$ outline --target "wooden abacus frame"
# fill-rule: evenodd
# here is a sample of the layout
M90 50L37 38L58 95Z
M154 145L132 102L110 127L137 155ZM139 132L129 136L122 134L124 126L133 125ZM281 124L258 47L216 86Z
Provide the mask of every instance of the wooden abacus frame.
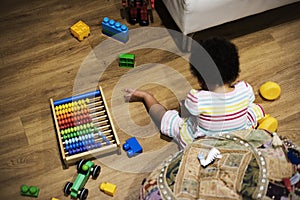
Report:
M102 87L98 86L100 93L99 97L100 95L103 104L102 107L104 106L104 111L106 112L108 121L107 119L106 121L108 122L110 129L111 127L110 133L111 131L110 136L114 139L113 142L108 145L102 146L101 147L89 150L76 154L68 156L66 155L67 153L65 150L62 136L57 117L56 118L55 101L51 98L50 97L50 102L53 116L55 125L57 138L58 140L61 157L64 165L67 169L70 165L75 164L78 160L83 159L89 159L94 158L98 156L103 155L107 153L111 153L115 151L118 152L120 151L120 143L116 132L113 123L112 118L108 109L108 108L103 92ZM69 97L73 102L73 98L80 97L80 95L76 95L76 96ZM63 101L65 99L63 99L59 101Z

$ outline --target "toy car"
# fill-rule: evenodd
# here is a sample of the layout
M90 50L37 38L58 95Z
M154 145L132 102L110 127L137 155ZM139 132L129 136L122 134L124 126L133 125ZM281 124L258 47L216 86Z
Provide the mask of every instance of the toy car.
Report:
M122 19L124 19L126 18L129 23L135 25L133 24L139 23L141 27L142 26L148 26L149 24L149 16L150 18L151 23L153 23L153 16L152 9L154 9L154 0L122 0L122 7L123 7L120 11Z
M75 183L67 182L64 188L64 193L66 196L71 195L71 198L74 199L84 200L87 198L88 194L88 189L84 188L85 185L90 175L92 175L92 178L96 180L99 175L101 170L100 166L94 164L94 162L81 159L78 164L77 166L77 170L78 174L74 182Z

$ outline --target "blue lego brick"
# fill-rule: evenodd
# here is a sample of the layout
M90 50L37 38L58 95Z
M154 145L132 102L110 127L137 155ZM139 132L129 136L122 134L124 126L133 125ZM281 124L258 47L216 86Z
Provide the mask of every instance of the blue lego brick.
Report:
M102 33L108 36L118 40L124 43L125 43L128 41L129 37L128 28L125 24L121 24L120 22L116 22L112 19L110 19L107 17L105 17L102 22Z
M131 138L125 141L127 142L123 144L123 149L128 152L127 153L128 157L132 157L140 153L142 153L143 150L141 146L135 137L133 137Z

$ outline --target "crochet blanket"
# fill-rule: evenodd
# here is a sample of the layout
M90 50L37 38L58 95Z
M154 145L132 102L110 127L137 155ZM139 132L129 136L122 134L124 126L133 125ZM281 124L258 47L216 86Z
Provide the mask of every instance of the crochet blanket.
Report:
M183 151L177 153L168 159L157 168L143 183L140 194L140 199L148 200L169 199L177 199L181 200L196 199L229 199L269 199L270 183L276 182L293 175L293 165L287 161L284 151L280 148L274 148L270 145L267 149L262 145L269 143L272 138L267 132L260 130L245 131L246 130L216 137L207 137L196 141L191 144ZM203 152L206 156L212 148L217 148L222 156L221 158L215 158L208 166L202 167L198 159L198 154Z

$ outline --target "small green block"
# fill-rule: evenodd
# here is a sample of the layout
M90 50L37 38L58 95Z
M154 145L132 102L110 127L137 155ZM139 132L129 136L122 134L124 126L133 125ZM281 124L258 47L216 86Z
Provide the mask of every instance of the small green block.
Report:
M135 60L135 55L133 54L120 54L119 57L119 66L122 67L130 68L134 68Z
M39 191L41 189L37 188L39 187L33 186L22 185L20 189L21 195L25 196L38 197Z

